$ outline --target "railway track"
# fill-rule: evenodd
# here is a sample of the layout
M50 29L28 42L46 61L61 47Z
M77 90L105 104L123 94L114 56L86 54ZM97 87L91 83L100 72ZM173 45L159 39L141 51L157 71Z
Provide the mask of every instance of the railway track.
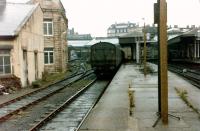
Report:
M44 88L39 89L35 91L24 95L17 98L11 100L0 105L0 122L2 122L6 120L11 116L22 110L23 110L29 107L29 106L39 102L43 100L65 88L69 85L89 75L93 73L94 72L90 70L85 73L81 73L74 75L73 75L62 80L58 82L51 84L51 85Z
M196 66L194 67L190 64L179 63L179 64L174 63L170 63L169 65L168 63L168 70L169 70L173 72L178 74L186 79L192 84L197 87L200 88L200 71L198 67L200 66ZM151 62L154 64L158 65L158 63L156 62Z
M183 67L176 65L169 65L168 68L169 70L176 73L190 81L192 84L199 88L200 88L200 72L193 69L191 69L187 67Z
M59 130L76 131L79 129L82 123L87 116L91 110L95 105L103 93L109 83L108 81L94 81L92 82L86 86L81 90L71 97L65 102L62 105L55 109L50 113L49 112L47 113L48 115L34 125L29 131L46 130Z

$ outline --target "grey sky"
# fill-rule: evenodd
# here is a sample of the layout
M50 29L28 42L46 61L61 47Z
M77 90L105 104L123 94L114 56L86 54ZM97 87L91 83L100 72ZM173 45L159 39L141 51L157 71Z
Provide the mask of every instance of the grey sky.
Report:
M66 10L66 14L68 18L69 22L69 28L75 27L73 28L80 33L90 33L94 36L106 36L106 32L108 27L112 24L116 22L128 22L128 21L137 23L141 24L143 22L141 18L145 18L145 22L149 24L153 24L153 4L158 0L61 0ZM178 25L182 26L191 25L200 25L200 0L167 0L168 6L168 25ZM28 0L6 0L12 2L19 2L26 1Z
M80 33L90 33L94 36L106 36L106 31L108 27L112 24L116 22L125 22L129 21L132 22L141 23L143 18L145 18L146 23L153 24L153 4L158 0L61 0L66 10L66 14L69 20L69 28L75 27L73 28ZM168 4L168 25L179 25L183 26L190 25L200 25L200 19L199 15L200 11L200 4L199 0L167 0Z

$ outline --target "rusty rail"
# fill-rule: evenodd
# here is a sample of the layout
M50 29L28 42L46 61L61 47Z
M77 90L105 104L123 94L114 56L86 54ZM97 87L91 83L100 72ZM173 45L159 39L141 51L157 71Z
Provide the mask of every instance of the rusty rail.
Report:
M41 127L55 116L61 111L70 103L76 98L82 94L80 93L82 93L93 84L95 83L96 79L94 80L90 83L84 87L84 88L79 91L74 95L69 98L69 99L56 109L49 114L48 116L43 119L30 129L28 130L31 131L36 131Z
M83 74L80 74L70 77L71 78L75 77L79 75L81 75L81 76L75 80L70 82L67 84L62 86L61 88L54 91L50 93L45 95L45 96L33 101L34 102L31 102L27 104L26 105L19 108L15 109L14 110L7 113L6 112L4 116L3 114L0 118L0 122L2 122L6 120L11 116L15 114L21 110L23 110L29 107L29 106L39 102L46 99L47 98L51 96L56 93L65 88L69 85L89 75L93 73L94 72L89 72L87 75L87 73L82 75ZM38 92L39 92L47 88L46 86L44 89L39 90L23 95L25 96L20 96L20 97L7 102L5 103L7 104L3 104L5 105L0 108L3 108L5 106L15 102L21 100L26 97L37 93ZM56 83L51 84L51 86L53 85L60 84L58 83L66 80L69 80L69 76L68 78L62 80Z

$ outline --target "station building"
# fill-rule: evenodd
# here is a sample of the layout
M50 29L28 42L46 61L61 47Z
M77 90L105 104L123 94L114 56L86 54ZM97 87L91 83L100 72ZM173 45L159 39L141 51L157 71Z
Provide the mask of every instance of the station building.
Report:
M42 74L44 70L44 56L43 52L44 48L43 25L43 14L42 10L38 4L24 4L8 3L7 4L5 0L4 3L0 3L0 60L0 78L11 77L14 75L20 78L22 86L26 86L36 80L42 78Z
M66 71L67 67L67 37L66 39L67 31L68 21L65 15L65 11L63 6L60 0L53 0L49 1L45 0L25 0L21 1L9 0L2 0L0 3L0 67L0 80L4 78L8 78L13 76L17 76L20 80L23 87L30 85L34 80L41 79L44 72L51 73L62 72Z
M65 10L60 0L31 0L32 2L37 3L39 2L40 5L44 14L43 20L44 40L44 64L45 72L51 73L62 72L66 71L67 67L67 61L68 57L67 48L67 35L68 21L65 14Z
M107 37L112 37L125 35L126 34L132 32L132 30L133 30L139 26L134 23L128 22L126 23L116 23L111 25L107 30Z

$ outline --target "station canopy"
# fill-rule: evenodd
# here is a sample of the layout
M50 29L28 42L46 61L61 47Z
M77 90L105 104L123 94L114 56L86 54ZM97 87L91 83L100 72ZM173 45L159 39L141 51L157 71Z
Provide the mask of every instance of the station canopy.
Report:
M68 40L68 46L79 47L85 47L83 46L87 47L91 47L90 46L100 42L108 42L114 44L119 45L119 41L118 37L95 37L97 38L93 38L92 40Z

